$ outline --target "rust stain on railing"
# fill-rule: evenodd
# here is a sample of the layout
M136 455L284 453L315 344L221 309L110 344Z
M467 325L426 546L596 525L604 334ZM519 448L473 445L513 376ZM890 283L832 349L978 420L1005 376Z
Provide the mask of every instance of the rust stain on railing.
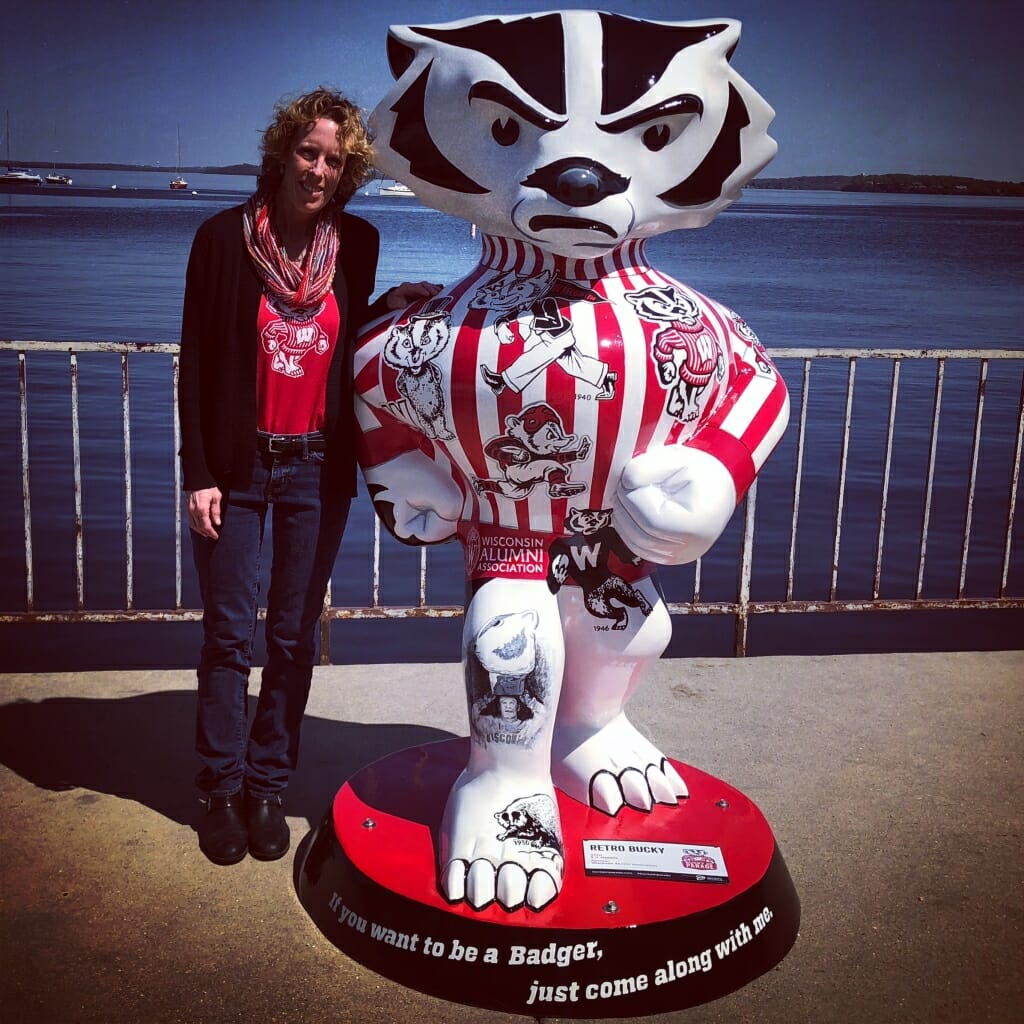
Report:
M1023 352L973 349L774 348L768 352L776 360L800 360L802 369L790 530L785 570L785 597L781 600L754 600L751 595L757 498L756 480L745 497L736 601L704 601L701 596L702 562L695 562L691 601L667 603L671 615L732 615L735 619L734 653L746 655L751 616L768 614L1023 609L1024 597L1008 596L1017 493L1024 450L1024 378L1020 387L998 593L995 597L969 598L965 595L971 537L976 507L979 466L990 362L1015 359L1024 367ZM178 344L104 341L0 340L0 350L17 352L25 579L25 610L0 612L0 623L108 623L197 621L202 609L182 607L182 485L179 468L174 475L174 608L135 608L135 548L129 357L147 354L171 355L171 399L174 453L181 447L177 413ZM69 357L74 503L74 609L38 611L33 556L32 490L29 461L28 354L38 352L65 353ZM124 609L86 609L84 547L86 528L82 505L82 467L78 354L104 352L119 355L121 373L121 441L123 457L125 557ZM812 363L818 360L839 360L847 362L828 596L825 600L799 600L793 596L805 460ZM892 363L880 498L870 598L838 599L838 592L858 360L887 360ZM908 360L934 360L936 372L931 411L914 597L901 600L880 597L902 366ZM976 360L979 366L956 593L954 598L924 598L924 583L935 490L940 426L948 361ZM375 519L373 531L370 605L362 607L334 606L329 586L320 623L322 661L329 660L331 622L350 620L444 619L462 616L463 606L428 604L427 548L419 551L417 600L415 606L381 605L381 527Z

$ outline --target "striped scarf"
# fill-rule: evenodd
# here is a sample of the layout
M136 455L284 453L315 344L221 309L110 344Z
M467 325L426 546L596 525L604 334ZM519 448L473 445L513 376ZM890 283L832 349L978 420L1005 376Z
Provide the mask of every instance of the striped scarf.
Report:
M277 306L284 314L305 315L319 306L333 284L339 243L337 221L332 210L325 211L318 219L313 239L301 264L297 265L288 259L273 229L270 204L255 194L248 199L243 212L243 229L246 246L266 289L275 297Z

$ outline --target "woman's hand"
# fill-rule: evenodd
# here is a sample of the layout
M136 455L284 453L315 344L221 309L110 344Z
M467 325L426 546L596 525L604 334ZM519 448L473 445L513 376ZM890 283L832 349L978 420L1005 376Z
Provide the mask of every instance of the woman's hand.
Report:
M415 302L431 298L442 290L442 285L424 281L415 283L405 282L387 291L386 299L389 310L394 311L403 309Z
M186 492L186 504L190 528L198 534L216 540L221 522L221 512L222 494L218 487Z

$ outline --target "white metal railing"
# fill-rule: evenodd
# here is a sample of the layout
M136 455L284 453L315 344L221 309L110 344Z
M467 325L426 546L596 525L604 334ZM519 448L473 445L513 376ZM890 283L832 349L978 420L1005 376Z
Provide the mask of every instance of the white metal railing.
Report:
M700 560L693 567L692 592L687 600L668 600L673 615L729 615L735 618L735 654L747 654L750 617L771 613L791 613L1024 608L1024 596L1010 594L1016 502L1024 441L1024 352L974 349L874 349L848 348L773 348L768 352L780 366L795 360L802 370L799 389L789 380L794 397L795 463L789 484L792 513L788 528L784 597L757 600L752 596L758 483L749 490L744 506L735 598L728 600L704 600ZM172 607L138 607L135 587L136 551L130 369L137 357L160 354L171 361L166 394L172 427L168 441L172 463L180 444L177 414L178 344L107 341L0 340L0 353L15 353L18 367L18 413L22 490L24 608L0 610L0 623L181 621L201 618L201 608L184 606L182 582L182 491L179 471L173 472L173 528L174 598ZM69 372L74 549L74 607L38 608L33 537L33 493L30 474L29 360L45 353L66 353ZM124 504L124 596L123 607L87 608L84 549L88 522L83 510L83 460L80 433L79 355L105 353L120 360L120 424ZM877 519L871 587L854 596L839 596L839 568L847 514L848 475L858 366L867 361L890 363L880 502L869 514ZM927 462L912 596L883 597L883 556L885 552L902 369L924 361L935 364L934 387L927 407ZM830 571L827 598L797 599L794 586L803 492L809 446L808 424L813 366L846 363L841 410L826 409L829 428L840 432ZM978 365L967 479L963 483L964 513L956 594L936 597L925 594L925 575L935 491L941 423L948 365ZM1013 423L1000 421L1001 442L1012 441L1006 494L986 494L986 502L1000 501L1004 510L999 585L983 596L968 596L966 589L989 375L992 364L1010 367L1023 378L1014 395ZM417 601L405 605L381 602L382 540L379 522L373 521L371 600L368 604L335 604L329 590L321 622L321 660L329 660L331 622L356 618L446 618L463 615L462 605L427 602L428 548L419 550ZM14 559L8 559L7 573L15 572Z

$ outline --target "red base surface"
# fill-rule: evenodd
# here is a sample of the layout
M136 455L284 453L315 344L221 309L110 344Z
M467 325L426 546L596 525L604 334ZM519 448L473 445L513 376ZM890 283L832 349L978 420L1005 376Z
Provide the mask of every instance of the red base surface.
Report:
M299 898L324 933L345 952L395 980L452 1001L538 1016L591 1017L636 1015L676 1009L713 999L752 980L783 958L795 939L799 922L799 902L768 823L757 807L738 790L698 769L674 762L692 794L675 807L657 806L650 814L626 808L614 819L559 793L565 853L565 879L560 897L541 911L506 911L494 903L480 911L444 900L437 887L436 838L448 792L466 762L469 740L453 740L400 751L361 770L343 786L302 857L298 877ZM586 875L583 860L583 840L718 846L722 851L730 878L724 883Z

